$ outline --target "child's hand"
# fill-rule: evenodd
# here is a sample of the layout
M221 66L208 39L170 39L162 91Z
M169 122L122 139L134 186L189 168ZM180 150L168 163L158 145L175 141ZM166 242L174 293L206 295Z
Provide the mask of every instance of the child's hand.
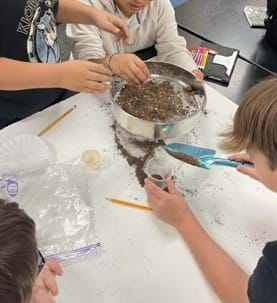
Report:
M245 165L241 165L237 167L237 170L241 173L250 177L258 181L260 181L257 174L256 168L249 167ZM253 163L253 161L249 155L247 154L235 154L230 156L227 158L231 160L244 161L248 161Z
M58 295L58 289L57 284L55 280L56 276L62 276L63 272L60 266L57 262L53 260L48 260L50 261L47 261L42 270L38 275L35 281L32 292L31 303L54 303L54 301L53 297Z
M87 61L72 60L57 64L58 74L57 72L58 82L58 86L70 90L80 92L95 93L99 93L107 90L111 88L111 85L103 82L111 82L111 73L104 65Z
M121 77L127 81L129 82L127 83L139 85L146 81L149 77L150 73L147 67L143 61L135 55L131 54L115 54L110 62L110 66L114 74L115 74Z
M204 81L204 77L203 73L199 70L198 69L191 72L196 76L196 77L198 81L203 82Z
M177 228L183 224L187 217L191 212L185 200L182 196L177 190L171 178L167 183L168 188L169 192L164 191L148 179L145 179L145 188L147 195L149 203L152 207L156 216L161 220L167 223L172 225Z
M113 33L117 38L119 40L123 39L122 40L126 42L127 42L128 38L128 29L127 25L124 21L117 17L107 12L97 10L94 17L94 21L96 26L101 29L105 31Z

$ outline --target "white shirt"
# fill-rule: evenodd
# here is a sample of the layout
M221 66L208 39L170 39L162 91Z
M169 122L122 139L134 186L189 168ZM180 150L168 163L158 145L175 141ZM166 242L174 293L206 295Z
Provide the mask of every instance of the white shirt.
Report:
M118 16L127 22L129 26L129 38L127 44L121 41L117 41L114 35L103 31L92 25L67 25L67 35L74 41L73 54L73 58L82 60L95 59L100 59L115 53L132 53L149 47L155 45L157 52L157 60L173 63L182 67L189 71L197 70L197 66L194 62L190 53L186 47L186 42L184 38L178 35L177 26L174 10L169 0L152 0L149 4L136 14L132 15L130 18L126 18L118 8L114 4L113 0L82 0L83 3L93 6L98 9L107 11Z

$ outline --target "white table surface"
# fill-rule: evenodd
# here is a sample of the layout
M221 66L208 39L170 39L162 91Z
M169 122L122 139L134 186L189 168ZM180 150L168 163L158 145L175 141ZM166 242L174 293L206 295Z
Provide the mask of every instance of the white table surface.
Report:
M144 191L137 182L134 171L116 149L111 128L113 122L105 96L99 98L85 94L79 94L66 101L0 131L0 143L16 134L37 133L74 103L78 106L70 115L44 136L50 148L54 158L57 162L65 161L79 154L87 148L97 148L110 163L92 182L97 231L103 247L102 252L97 255L64 267L64 277L58 280L60 292L56 302L71 303L95 302L100 303L139 303L143 302L178 303L202 303L218 302L185 244L174 229L158 221L152 213L120 206L105 201L105 197L116 197L131 201L136 198L142 203L147 203ZM276 239L277 227L276 219L277 203L275 195L258 183L239 174L233 168L215 167L208 171L197 168L172 160L176 167L177 183L180 189L184 191L191 207L200 221L214 239L224 247L249 274L255 266L265 242ZM208 102L207 106L208 114L202 116L199 124L192 133L179 140L208 147L215 147L218 140L218 132L225 128L231 121L236 105L207 85Z

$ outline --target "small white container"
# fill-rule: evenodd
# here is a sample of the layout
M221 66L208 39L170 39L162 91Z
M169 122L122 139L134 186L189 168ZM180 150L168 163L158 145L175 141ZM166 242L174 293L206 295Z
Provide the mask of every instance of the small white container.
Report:
M92 149L88 149L90 150L87 150L82 153L81 160L85 168L89 171L97 170L100 169L101 165L101 157L100 153L96 150Z

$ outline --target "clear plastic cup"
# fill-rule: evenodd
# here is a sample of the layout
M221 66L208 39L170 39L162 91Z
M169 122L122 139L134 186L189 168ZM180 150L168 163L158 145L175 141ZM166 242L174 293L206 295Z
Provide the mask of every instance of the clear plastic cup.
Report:
M96 150L92 149L89 149L82 153L81 159L84 166L88 171L98 170L101 166L101 157L100 153Z
M170 179L172 177L173 171L173 170L170 164L165 159L159 158L151 158L147 163L145 168L145 172L149 179L153 181L158 186L163 189L167 187L167 185L166 181Z

